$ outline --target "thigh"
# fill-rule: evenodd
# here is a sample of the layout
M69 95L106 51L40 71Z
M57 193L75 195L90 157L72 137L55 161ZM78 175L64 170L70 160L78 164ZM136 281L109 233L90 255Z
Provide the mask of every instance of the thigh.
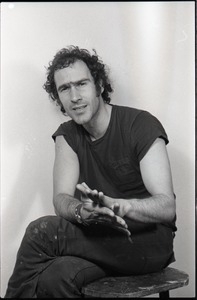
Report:
M155 230L150 231L142 235L137 235L133 238L135 242L139 247L143 251L145 259L145 263L144 267L142 271L143 274L147 273L156 272L166 267L170 264L175 261L174 248L174 239L175 235L171 229L171 228L165 226L161 224L157 224Z
M95 280L103 277L107 275L106 271L93 263L78 257L70 256L64 256L55 258L52 264L45 269L40 275L38 280L37 291L37 298L70 298L81 297L81 288L88 283Z
M22 247L22 256L25 257L25 262L32 263L32 257L36 257L36 263L40 270L40 261L46 262L46 255L49 261L55 257L64 256L75 256L89 261L98 265L102 268L111 270L114 272L129 272L131 268L135 272L139 271L144 265L144 258L137 244L129 242L128 238L123 234L112 228L102 225L95 225L85 226L69 222L63 218L55 216L46 216L48 217L43 217L31 223L27 229L24 241L25 247ZM31 250L31 256L28 255L30 250ZM26 252L24 256L24 250L26 247ZM36 269L34 260L34 270Z
M173 254L173 241L171 229L161 225L156 226L155 229L148 230L147 232L139 232L132 235L132 244L125 235L114 229L101 225L95 225L85 226L69 222L63 218L54 216L50 216L38 220L30 226L30 239L35 242L34 247L35 251L35 245L42 247L43 252L48 254L49 259L60 256L75 256L89 261L105 269L110 269L111 271L126 274L141 274L143 271L148 260L152 257L157 257L158 264L163 266L170 258Z

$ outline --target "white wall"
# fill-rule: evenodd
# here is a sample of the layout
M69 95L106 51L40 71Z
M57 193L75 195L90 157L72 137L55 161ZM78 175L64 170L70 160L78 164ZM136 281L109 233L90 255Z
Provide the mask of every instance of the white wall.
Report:
M1 55L1 154L1 263L1 295L4 296L7 283L13 269L17 251L27 225L36 218L48 214L54 214L52 203L52 173L54 154L54 144L50 136L65 118L54 104L50 102L46 93L42 88L45 78L45 67L59 49L71 44L90 49L95 48L103 60L111 69L111 76L115 90L112 103L127 105L148 110L159 118L168 133L170 141L168 147L177 199L178 230L175 243L176 262L171 265L187 272L190 276L189 286L171 292L172 297L193 297L195 293L195 280L194 276L195 266L195 240L194 236L195 224L194 173L194 109L195 105L194 94L194 1L158 2L35 2L1 3L2 38Z

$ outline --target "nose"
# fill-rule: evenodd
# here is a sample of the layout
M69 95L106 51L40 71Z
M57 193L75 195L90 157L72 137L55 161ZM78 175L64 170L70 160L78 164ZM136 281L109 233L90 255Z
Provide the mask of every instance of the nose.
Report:
M72 86L71 89L70 93L71 101L72 102L74 103L79 101L81 98L79 93L76 87L74 86Z

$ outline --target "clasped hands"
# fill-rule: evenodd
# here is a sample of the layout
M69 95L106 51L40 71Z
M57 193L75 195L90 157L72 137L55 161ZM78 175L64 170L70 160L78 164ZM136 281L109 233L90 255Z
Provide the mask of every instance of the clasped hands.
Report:
M120 231L124 233L128 236L130 236L130 232L126 223L123 218L126 213L130 207L126 201L119 199L115 199L107 196L102 193L104 192L98 192L97 190L93 190L88 187L86 183L80 183L82 184L77 184L76 188L81 192L81 203L82 201L81 215L82 219L88 224L101 224L109 226Z

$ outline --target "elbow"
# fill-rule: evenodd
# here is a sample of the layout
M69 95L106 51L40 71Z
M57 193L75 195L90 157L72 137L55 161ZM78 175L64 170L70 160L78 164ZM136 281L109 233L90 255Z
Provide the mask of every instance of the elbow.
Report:
M54 211L56 215L56 216L60 216L59 212L58 211L54 205Z
M173 221L176 215L176 201L174 196L172 197L167 198L169 199L167 206L167 215L166 213L167 220L165 221L171 222Z
M159 194L161 195L157 195L160 199L161 201L159 206L160 214L159 212L160 220L160 221L169 223L173 221L176 215L176 201L174 195Z
M57 197L58 196L54 196L53 199L53 205L55 214L58 216L60 215L59 212L57 202L58 204Z

